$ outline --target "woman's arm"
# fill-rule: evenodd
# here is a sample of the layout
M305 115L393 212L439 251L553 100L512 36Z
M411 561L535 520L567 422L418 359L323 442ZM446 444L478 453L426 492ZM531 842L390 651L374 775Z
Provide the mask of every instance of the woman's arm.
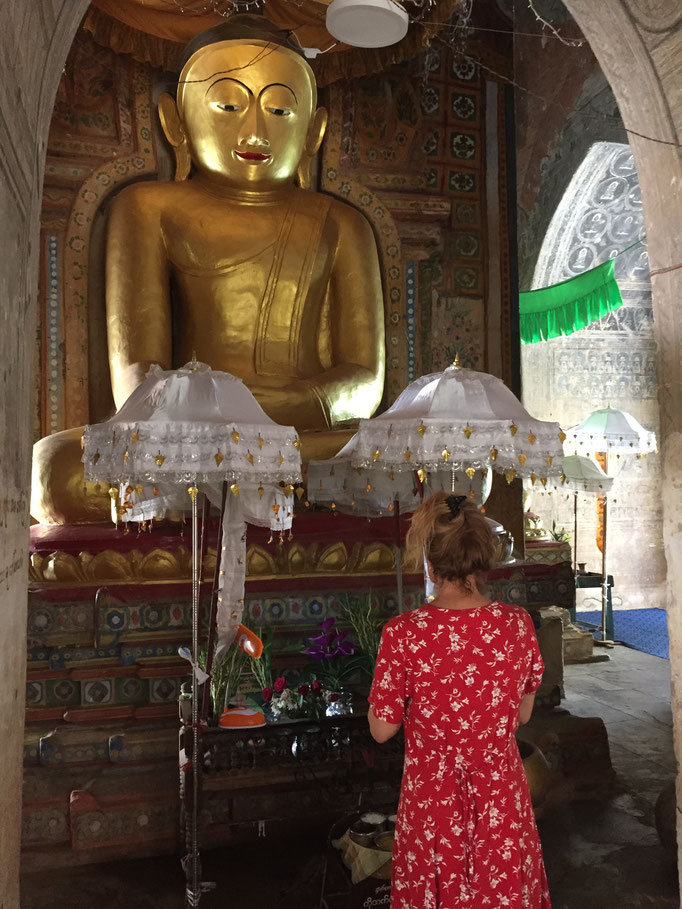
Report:
M533 709L535 697L535 692L523 695L519 708L519 726L524 725L530 721Z
M370 705L368 713L370 732L373 738L379 743L383 743L390 739L399 731L401 724L392 724L375 716L373 709Z

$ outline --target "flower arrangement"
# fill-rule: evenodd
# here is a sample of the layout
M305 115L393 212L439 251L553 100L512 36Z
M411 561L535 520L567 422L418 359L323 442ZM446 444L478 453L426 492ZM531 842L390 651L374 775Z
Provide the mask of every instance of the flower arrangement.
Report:
M267 708L266 715L270 714L273 722L278 722L284 719L318 719L325 714L327 705L339 697L335 693L327 691L319 680L299 685L297 689L289 686L286 677L280 675L273 684L262 689L262 696Z
M552 523L552 528L550 531L550 536L553 541L560 542L570 542L571 534L564 527L558 528L555 519Z
M301 673L294 671L295 682L283 675L274 678L272 663L272 633L262 629L258 631L264 646L261 658L250 661L249 666L259 686L267 720L271 723L303 719L315 720L325 715L342 715L352 712L352 696L349 690L350 683L357 684L364 674L372 678L380 637L380 623L376 616L371 595L364 598L349 598L341 604L343 616L351 626L361 651L357 652L350 630L338 627L336 618L330 617L321 623L318 634L312 636L302 653L311 658Z
M259 658L251 661L250 666L252 673L255 678L257 683L261 690L272 687L272 652L273 636L272 629L260 627L257 633L263 644L263 649Z

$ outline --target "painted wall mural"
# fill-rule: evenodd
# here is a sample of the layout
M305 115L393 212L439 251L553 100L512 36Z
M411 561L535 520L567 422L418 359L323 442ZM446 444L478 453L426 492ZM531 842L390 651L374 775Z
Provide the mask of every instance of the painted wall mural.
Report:
M376 77L330 86L327 99L331 114L329 138L325 146L321 174L321 188L346 198L365 211L380 238L384 261L387 314L387 402L391 402L407 383L423 373L443 368L458 354L463 365L483 369L491 368L487 355L486 322L486 155L484 127L485 83L475 62L454 57L449 49L435 46L415 60ZM508 299L494 330L501 334L509 320ZM509 380L502 363L494 363L491 369ZM506 225L502 230L502 246L507 247Z
M37 341L37 364L34 424L35 438L87 422L90 417L89 387L108 383L108 369L102 369L104 334L103 300L96 312L89 291L92 230L96 214L112 193L130 181L153 174L157 169L152 104L152 74L149 68L95 45L87 35L79 33L72 47L57 94L48 145L41 220L41 244L40 317Z

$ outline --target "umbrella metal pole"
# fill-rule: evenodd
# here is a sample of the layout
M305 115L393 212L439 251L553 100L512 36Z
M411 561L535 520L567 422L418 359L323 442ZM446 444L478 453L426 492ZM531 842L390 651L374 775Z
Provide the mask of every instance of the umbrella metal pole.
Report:
M186 908L190 909L199 905L201 890L199 863L198 811L200 766L199 759L200 748L199 711L199 685L197 675L199 648L199 554L197 493L196 487L192 487L191 497L192 501L191 511L192 529L192 646L193 668L192 691L192 796L189 867L188 880L186 886Z
M398 605L398 614L404 613L404 598L402 568L401 536L400 527L400 513L399 498L394 498L394 515L395 531L396 537L394 546Z
M199 589L201 592L201 586L204 580L203 573L203 567L206 553L208 532L208 522L210 514L210 503L207 495L203 496L199 553ZM201 611L200 609L198 623L198 633L200 640L202 636L202 628Z

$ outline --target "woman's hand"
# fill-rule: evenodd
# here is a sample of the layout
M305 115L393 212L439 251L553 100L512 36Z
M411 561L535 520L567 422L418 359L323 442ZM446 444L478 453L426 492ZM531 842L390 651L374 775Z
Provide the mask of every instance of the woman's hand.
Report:
M523 695L520 703L518 716L519 720L519 726L527 724L531 717L533 709L535 697L535 693Z
M368 712L368 717L371 735L378 743L383 743L394 736L400 730L401 724L392 724L375 716L371 705Z

